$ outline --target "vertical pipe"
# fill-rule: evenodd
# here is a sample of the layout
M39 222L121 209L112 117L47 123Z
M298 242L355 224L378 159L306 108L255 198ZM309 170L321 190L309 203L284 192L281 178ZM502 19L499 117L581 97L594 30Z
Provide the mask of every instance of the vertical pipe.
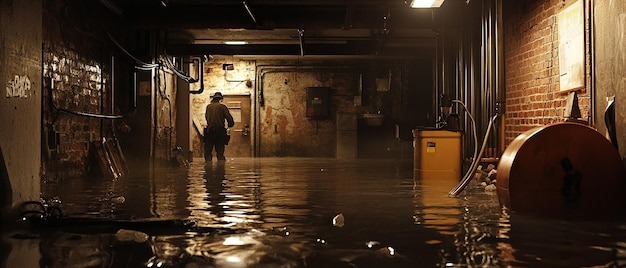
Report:
M497 140L495 147L498 154L502 153L505 142L504 138L505 138L504 132L505 126L505 100L505 76L504 55L503 12L503 0L496 0L496 38L497 42L496 47L497 54L496 61L497 66L496 99L496 103L498 111L495 112L499 114L499 132L494 135Z
M115 114L115 63L115 56L111 55L110 79L111 91L110 114ZM114 126L115 122L114 120L111 120L111 129L114 130L115 128Z
M111 57L111 71L110 75L111 93L111 106L110 110L111 114L115 114L114 108L115 106L115 57L113 54Z
M481 119L480 120L476 127L482 131L484 124L484 117L482 113L484 110L484 99L483 92L486 91L487 85L487 70L486 66L487 62L487 52L486 45L487 47L486 32L486 19L485 8L487 0L483 0L481 8L481 57L480 61L481 75L480 88L479 92L480 100L479 98L480 103L477 107L478 112L474 114ZM482 136L484 134L478 131L478 135Z
M588 121L589 119L589 125L593 127L595 126L596 110L595 111L596 103L596 72L595 65L596 67L595 38L595 28L595 8L592 0L588 0L588 5L586 5L588 9L590 30L589 42L590 46L589 51L590 57L590 86L589 93L590 99L589 103L590 103L589 111L590 115Z
M156 157L156 148L158 125L158 121L157 123L158 117L157 111L158 109L157 98L158 82L159 68L153 68L151 71L151 81L152 79L150 96L151 102L151 125L150 148L150 170L152 170L156 167L155 163Z
M434 92L434 96L432 96L433 102L433 106L432 110L435 124L437 123L439 114L439 97L438 97L441 86L441 73L442 71L440 66L441 64L441 55L440 57L441 49L441 36L440 32L436 31L436 42L434 64L434 76L435 80L433 94Z

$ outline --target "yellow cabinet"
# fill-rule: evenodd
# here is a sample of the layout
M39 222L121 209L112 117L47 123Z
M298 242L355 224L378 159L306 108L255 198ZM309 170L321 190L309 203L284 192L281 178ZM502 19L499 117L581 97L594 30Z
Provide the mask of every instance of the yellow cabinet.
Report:
M461 145L462 133L445 130L427 130L413 129L414 145L414 171L416 178L431 179L429 178L453 179L460 180L462 164L461 165L462 153Z

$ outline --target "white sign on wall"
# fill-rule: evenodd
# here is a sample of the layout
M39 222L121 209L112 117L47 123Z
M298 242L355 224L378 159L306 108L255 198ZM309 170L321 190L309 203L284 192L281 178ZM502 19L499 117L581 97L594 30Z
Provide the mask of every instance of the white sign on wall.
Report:
M585 25L583 0L578 0L560 12L557 17L558 23L559 53L559 64L560 86L560 91L568 91L580 89L585 87L585 44L584 35Z
M15 75L14 79L9 81L6 90L6 98L27 98L30 96L31 82L27 76L23 76Z

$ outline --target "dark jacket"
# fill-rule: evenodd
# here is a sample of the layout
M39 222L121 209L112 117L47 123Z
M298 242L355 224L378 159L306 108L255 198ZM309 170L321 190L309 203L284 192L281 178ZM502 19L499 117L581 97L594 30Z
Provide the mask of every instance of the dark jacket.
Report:
M212 101L206 108L205 116L207 123L207 129L225 129L225 120L229 128L234 126L234 120L232 116L229 111L228 107L221 103L217 101Z

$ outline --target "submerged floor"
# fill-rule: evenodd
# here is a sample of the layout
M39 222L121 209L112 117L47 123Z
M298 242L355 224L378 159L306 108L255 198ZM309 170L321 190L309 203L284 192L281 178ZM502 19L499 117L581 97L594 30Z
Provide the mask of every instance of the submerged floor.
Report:
M626 221L572 221L511 214L500 208L495 193L486 191L480 185L472 184L459 197L451 198L446 194L457 182L440 179L420 180L413 177L412 162L387 160L349 160L297 158L237 158L222 162L205 163L198 159L188 168L158 168L147 173L135 172L126 178L115 181L89 178L45 184L42 188L44 198L59 197L66 220L36 224L23 223L3 233L0 262L5 267L457 267L478 266L565 267L626 265Z

